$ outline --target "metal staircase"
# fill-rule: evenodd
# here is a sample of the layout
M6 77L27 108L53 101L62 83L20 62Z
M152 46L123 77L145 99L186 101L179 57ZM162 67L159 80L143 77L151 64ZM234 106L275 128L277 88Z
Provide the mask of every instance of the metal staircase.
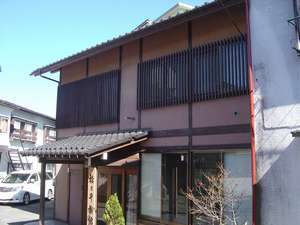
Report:
M19 150L14 150L10 149L7 153L8 153L9 164L8 165L8 170L9 172L21 170L25 170L26 169L24 163L22 162L22 158L20 154Z

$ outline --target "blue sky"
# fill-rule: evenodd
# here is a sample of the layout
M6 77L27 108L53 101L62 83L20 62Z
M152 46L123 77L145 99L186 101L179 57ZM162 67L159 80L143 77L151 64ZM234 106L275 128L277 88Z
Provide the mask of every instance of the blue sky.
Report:
M96 0L50 0L46 1L34 0L0 0L0 64L2 68L2 72L0 72L0 99L4 99L46 114L54 117L56 109L56 95L57 87L56 83L37 77L28 76L34 69L48 64L118 35L130 31L137 25L147 18L152 19L156 18L179 1L173 0L154 0L150 1L134 0L121 1L113 0L108 1ZM201 5L206 1L200 0L185 0L184 3L195 5ZM47 74L47 76L58 79L58 74Z

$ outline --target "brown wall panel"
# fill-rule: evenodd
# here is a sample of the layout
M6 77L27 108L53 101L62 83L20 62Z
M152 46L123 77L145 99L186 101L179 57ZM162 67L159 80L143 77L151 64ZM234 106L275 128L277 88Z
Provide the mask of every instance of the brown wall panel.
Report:
M218 13L206 16L205 18L202 17L196 20L192 21L192 42L193 46L198 46L198 45L218 40L235 36L239 34L239 33L236 29L232 23L230 18L227 13L224 11ZM238 27L242 33L246 33L246 26L243 5L228 9Z
M104 132L116 131L118 126L118 124L117 123L113 123L111 124L106 124L94 126L89 126L85 128L85 132L88 133L101 132L99 133Z
M163 138L151 138L144 143L143 142L143 146L148 147L165 146L187 146L188 144L188 137L167 137Z
M98 75L98 74L106 72L120 68L119 67L119 48L115 48L110 50L96 55L90 58L89 59L89 76Z
M86 76L86 61L84 60L82 61L76 62L61 69L61 84L65 84L82 79L84 79Z
M128 65L137 64L139 60L139 41L135 41L127 44L122 47L122 67Z
M120 128L121 130L137 128L138 126L138 121L137 100L137 64L139 60L139 41L135 41L123 46L122 51L122 65L121 84L120 117ZM132 117L129 120L128 117Z
M75 128L71 128L57 129L57 138L59 139L69 137L71 136L75 136L83 133L84 129L83 127L77 127Z
M68 193L69 195L68 188L68 165L64 164L65 165L57 164L56 167L57 175L55 179L56 180L55 184L55 219L61 220L63 221L67 221L68 217Z
M124 65L122 69L121 82L121 95L120 116L120 129L130 129L137 128L138 126L138 121L137 100L137 66L136 64L133 64L129 65ZM133 117L129 119L128 118L128 117Z
M179 51L187 48L188 46L188 41L187 24L184 24L167 30L144 38L143 41L143 60L147 60L153 58L164 55Z
M193 127L201 127L218 126L238 124L249 124L249 117L250 119L249 110L249 96L241 96L239 97L234 97L207 101L193 104Z
M193 135L192 144L195 145L220 145L225 144L223 145L230 144L239 144L250 143L250 133L238 133L234 134L228 134L214 135L194 136Z
M154 130L176 129L183 128L188 128L188 106L189 105L185 104L183 105L173 106L160 108L143 110L141 113L141 122L142 128L150 128Z

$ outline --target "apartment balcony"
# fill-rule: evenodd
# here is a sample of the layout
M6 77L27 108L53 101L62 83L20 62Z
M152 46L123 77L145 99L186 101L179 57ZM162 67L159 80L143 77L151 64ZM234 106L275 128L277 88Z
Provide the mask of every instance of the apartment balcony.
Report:
M24 141L31 142L35 143L37 140L37 132L33 132L17 129L15 129L10 135L11 139L15 140L19 140Z

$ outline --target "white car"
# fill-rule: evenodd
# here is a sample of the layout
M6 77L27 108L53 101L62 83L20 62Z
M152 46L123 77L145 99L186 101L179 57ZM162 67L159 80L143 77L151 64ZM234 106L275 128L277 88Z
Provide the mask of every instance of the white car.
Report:
M17 171L13 172L5 177L0 183L0 203L23 203L27 205L29 204L31 200L35 200L40 198L40 174L35 171L31 171L25 170L23 171ZM46 171L45 198L52 199L54 195L54 190L53 181L50 173Z

